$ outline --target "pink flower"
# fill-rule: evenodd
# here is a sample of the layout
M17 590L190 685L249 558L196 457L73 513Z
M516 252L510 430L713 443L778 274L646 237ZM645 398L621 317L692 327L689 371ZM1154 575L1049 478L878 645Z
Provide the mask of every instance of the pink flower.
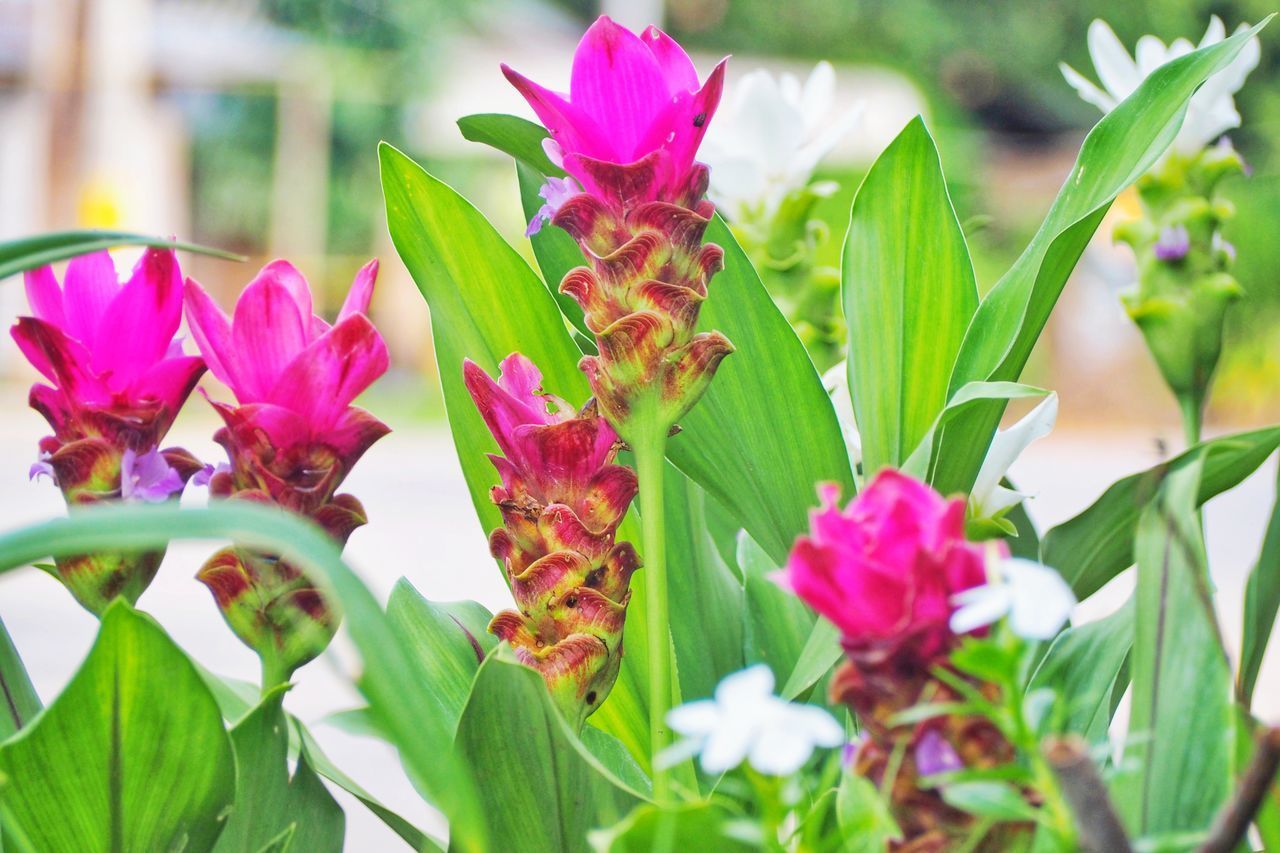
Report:
M964 539L965 502L961 499L947 500L925 484L892 470L882 471L842 512L836 504L839 492L833 486L820 489L824 507L813 514L811 535L798 538L780 581L839 628L849 651L882 652L909 646L927 662L949 649L953 636L948 625L955 593L986 583L983 549Z
M125 449L121 464L121 498L126 501L157 503L165 501L172 495L183 490L186 480L177 470L170 465L164 455L157 448L138 455L133 449Z
M108 252L103 251L70 260L61 289L49 266L25 274L26 295L34 316L19 318L11 333L29 362L53 384L32 387L29 403L51 424L60 443L101 435L122 446L150 449L162 438L206 367L201 357L182 355L181 343L174 340L182 315L182 278L174 251L148 248L122 287Z
M722 94L725 61L720 62L702 85L688 55L672 38L651 26L639 36L603 15L587 30L574 55L569 96L550 91L504 65L504 75L522 94L553 137L553 156L588 192L601 198L609 194L601 185L603 164L628 165L651 158L656 177L651 190L652 199L667 199L680 195L691 179L696 154Z
M313 314L311 289L301 273L285 260L266 265L240 296L231 320L195 281L186 280L187 319L193 335L213 374L231 389L241 407L212 403L226 421L231 441L243 450L256 449L264 436L273 457L311 451L319 445L333 451L344 475L369 446L388 431L385 425L364 410L351 406L352 401L387 370L389 359L386 345L366 315L378 271L376 259L360 270L333 326ZM294 454L293 461L302 464L302 457Z
M471 360L464 361L464 383L504 455L489 456L501 476L504 492L514 500L530 498L543 505L564 504L574 509L591 528L615 524L635 493L635 478L630 469L610 464L618 448L618 436L604 419L597 416L582 416L564 401L541 391L542 377L535 364L518 352L507 357L500 365L501 375L496 382Z

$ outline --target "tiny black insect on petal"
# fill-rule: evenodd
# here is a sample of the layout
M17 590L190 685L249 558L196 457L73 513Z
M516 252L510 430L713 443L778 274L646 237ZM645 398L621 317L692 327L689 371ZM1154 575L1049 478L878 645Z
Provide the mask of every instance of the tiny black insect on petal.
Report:
M698 128L702 127L706 120L706 113L704 112L696 115L693 121L693 125Z

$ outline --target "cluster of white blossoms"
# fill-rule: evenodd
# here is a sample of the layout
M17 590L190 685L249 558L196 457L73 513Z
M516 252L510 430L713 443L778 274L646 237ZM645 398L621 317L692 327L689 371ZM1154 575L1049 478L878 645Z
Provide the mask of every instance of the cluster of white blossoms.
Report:
M1196 49L1220 42L1226 37L1225 27L1220 18L1214 15L1198 46L1183 37L1167 45L1154 35L1144 35L1137 42L1134 57L1130 54L1108 24L1100 20L1093 21L1088 32L1089 52L1102 87L1097 86L1065 63L1060 66L1063 74L1082 99L1108 113L1129 96L1159 67ZM1206 81L1191 99L1184 122L1170 150L1185 156L1194 156L1227 131L1240 125L1241 119L1234 102L1234 94L1241 89L1248 75L1258 64L1260 57L1259 38L1253 37L1229 66ZM1249 25L1241 24L1237 32L1249 29Z

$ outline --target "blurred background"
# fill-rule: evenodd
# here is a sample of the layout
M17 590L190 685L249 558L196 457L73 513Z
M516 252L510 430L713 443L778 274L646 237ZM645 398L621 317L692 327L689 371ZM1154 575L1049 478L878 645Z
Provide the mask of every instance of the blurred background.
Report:
M689 49L702 72L731 52L729 93L742 74L758 66L803 75L821 58L836 65L838 114L863 103L863 119L825 161L818 176L840 186L815 209L834 235L818 251L832 265L861 173L913 115L924 113L935 136L984 291L999 278L1039 224L1098 112L1078 99L1057 68L1063 60L1093 79L1085 33L1091 19L1104 16L1129 47L1144 33L1199 40L1212 13L1231 29L1275 11L1267 0L991 0L978 6L946 0L438 0L0 0L0 239L71 227L123 228L178 236L248 255L247 265L187 256L184 267L228 305L262 262L278 255L292 258L336 310L357 267L373 255L384 262L372 313L393 351L394 368L363 401L397 431L371 451L348 483L367 505L372 525L354 536L348 554L381 596L404 574L433 599L476 598L496 609L507 597L473 517L443 419L426 308L386 237L375 147L387 139L472 199L522 252L529 252L510 161L460 138L456 118L475 112L531 113L498 72L502 60L554 88L566 89L571 52L585 25L603 11L634 27L658 22ZM1179 443L1176 409L1117 298L1136 275L1128 248L1112 246L1109 230L1137 207L1127 195L1116 204L1065 293L1024 379L1062 394L1059 428L1015 467L1018 485L1038 496L1031 513L1044 525L1082 510L1113 479L1154 462ZM1275 27L1262 35L1262 60L1236 101L1245 124L1229 135L1253 170L1225 190L1240 211L1230 232L1248 302L1231 313L1230 339L1210 406L1209 433L1280 421L1280 53ZM0 579L0 607L48 700L71 673L92 636L93 623L42 573L28 572ZM0 344L0 514L4 528L63 512L54 487L22 481L45 425L24 403L33 374L6 335ZM257 664L225 629L191 575L208 549L183 545L142 602L212 669L252 677ZM1276 481L1270 467L1210 511L1210 546L1217 562L1227 636L1238 637L1240 587L1256 553ZM424 823L431 821L396 774L394 758L372 742L321 726L322 742L359 781ZM290 705L311 721L356 701L339 678L351 659L339 649L304 670ZM212 413L195 397L173 433L175 441L213 459ZM373 850L390 836L357 805L349 810L349 833ZM0 322L26 311L21 287L14 280L0 285ZM1258 707L1280 712L1273 663L1264 676Z

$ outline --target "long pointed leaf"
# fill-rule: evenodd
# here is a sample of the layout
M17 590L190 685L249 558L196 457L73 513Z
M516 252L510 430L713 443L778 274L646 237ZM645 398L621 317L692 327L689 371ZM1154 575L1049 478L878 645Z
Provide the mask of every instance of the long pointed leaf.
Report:
M0 243L0 280L24 271L48 265L58 261L100 250L129 246L151 246L178 249L230 260L244 261L245 257L218 249L185 242L169 240L155 236L119 231L81 230L48 233Z
M1273 508L1261 552L1247 582L1244 603L1242 650L1238 676L1238 694L1243 705L1247 708L1250 703L1258 675L1280 607L1280 486L1278 486L1276 502Z

